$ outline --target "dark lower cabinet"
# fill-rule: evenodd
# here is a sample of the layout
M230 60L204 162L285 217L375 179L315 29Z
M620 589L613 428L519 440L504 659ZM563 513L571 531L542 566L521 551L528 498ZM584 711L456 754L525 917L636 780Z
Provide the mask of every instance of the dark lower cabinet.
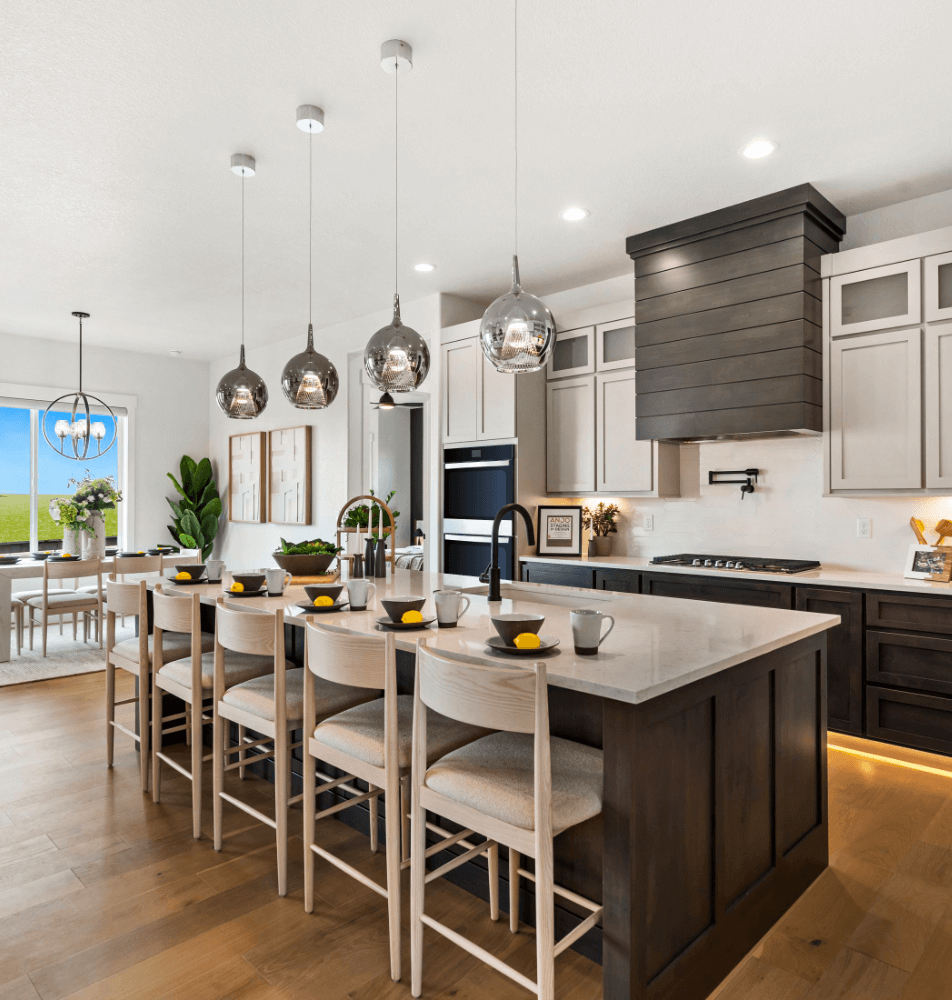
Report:
M952 698L909 691L894 690L871 685L866 687L867 736L929 751L952 755Z
M796 589L796 610L840 616L842 624L826 632L828 647L827 673L828 693L828 725L830 729L858 735L863 734L863 601L861 592L798 587Z
M595 570L595 589L625 593L640 593L640 574L636 572L623 570L600 570Z
M573 566L562 564L547 564L536 562L522 562L522 580L528 582L594 589L595 570L582 566Z
M952 634L952 602L947 598L933 598L907 594L900 594L872 591L866 594L867 627L933 632L941 634Z
M952 695L952 638L869 629L866 634L867 682L871 684L908 688L929 693Z
M726 581L709 577L689 576L680 576L673 574L642 574L642 592L647 594L715 602L788 609L793 608L793 587L788 584L761 581L741 582Z

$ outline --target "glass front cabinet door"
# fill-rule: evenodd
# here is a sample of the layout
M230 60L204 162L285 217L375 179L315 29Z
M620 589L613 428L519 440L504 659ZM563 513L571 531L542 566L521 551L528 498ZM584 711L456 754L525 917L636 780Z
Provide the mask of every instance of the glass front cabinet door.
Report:
M952 319L952 253L945 253L925 258L925 309L927 322L946 320Z
M921 318L920 299L920 260L915 260L868 269L832 278L830 285L830 328L832 338L919 324Z
M635 362L635 322L630 318L612 323L598 325L595 329L596 363L596 370L600 372L616 370L633 367Z
M595 373L595 327L586 327L579 329L564 331L557 334L553 352L547 371L548 380L566 377L573 377Z

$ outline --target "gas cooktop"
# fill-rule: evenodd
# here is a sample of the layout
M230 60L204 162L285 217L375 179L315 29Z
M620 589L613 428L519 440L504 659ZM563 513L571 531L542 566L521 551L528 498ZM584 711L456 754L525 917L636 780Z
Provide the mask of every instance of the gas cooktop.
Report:
M742 570L783 574L795 574L820 569L820 561L728 556L693 554L677 554L669 556L658 556L651 559L650 563L701 569L709 568Z

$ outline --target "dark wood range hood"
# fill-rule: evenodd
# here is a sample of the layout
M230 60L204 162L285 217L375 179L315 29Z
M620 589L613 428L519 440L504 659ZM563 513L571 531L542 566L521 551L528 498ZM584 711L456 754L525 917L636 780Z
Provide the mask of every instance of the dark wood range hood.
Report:
M809 183L802 185L628 238L625 248L635 264L637 431L638 439L696 440L726 437L822 432L821 298L819 257L837 250L845 230L845 217Z

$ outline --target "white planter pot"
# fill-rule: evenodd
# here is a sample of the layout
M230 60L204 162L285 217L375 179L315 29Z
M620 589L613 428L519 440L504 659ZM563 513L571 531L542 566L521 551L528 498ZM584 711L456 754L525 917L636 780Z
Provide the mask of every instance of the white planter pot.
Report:
M82 531L82 559L104 559L106 554L106 541L104 515L101 511L94 511L89 514L87 524L93 528L93 535L86 531Z
M62 553L67 553L77 557L81 557L81 548L80 541L78 537L80 533L77 529L63 527L63 538Z

